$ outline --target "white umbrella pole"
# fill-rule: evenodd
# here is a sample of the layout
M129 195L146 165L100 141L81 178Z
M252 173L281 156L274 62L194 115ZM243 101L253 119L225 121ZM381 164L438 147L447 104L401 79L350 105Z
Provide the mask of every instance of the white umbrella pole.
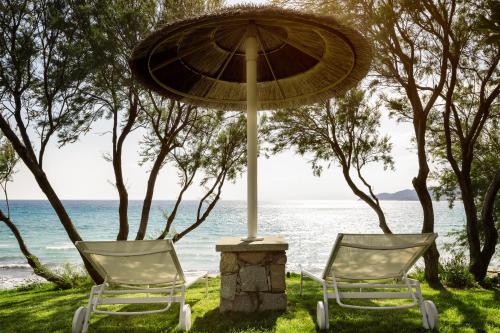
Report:
M247 206L247 223L248 231L247 240L255 240L257 237L257 145L258 141L257 136L257 55L258 43L254 36L247 37L245 46L246 50L246 69L247 91Z

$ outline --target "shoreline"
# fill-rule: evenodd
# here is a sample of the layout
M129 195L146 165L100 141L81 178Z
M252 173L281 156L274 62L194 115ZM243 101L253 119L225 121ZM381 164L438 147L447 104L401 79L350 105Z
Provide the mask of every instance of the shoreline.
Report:
M17 288L28 284L49 282L42 278L36 275L31 268L0 268L0 291L8 290Z
M11 290L22 286L31 284L36 283L51 283L44 279L34 274L33 270L28 266L18 267L0 268L0 291ZM493 277L500 274L500 267L489 267L488 271L487 276ZM209 271L209 276L216 276L221 273L217 271Z

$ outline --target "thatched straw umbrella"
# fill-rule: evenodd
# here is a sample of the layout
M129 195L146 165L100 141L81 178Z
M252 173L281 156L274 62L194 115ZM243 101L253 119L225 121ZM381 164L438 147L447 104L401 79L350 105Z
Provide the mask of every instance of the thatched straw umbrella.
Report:
M129 61L132 71L141 83L162 95L191 104L228 110L247 110L248 172L248 240L256 239L257 231L257 116L256 111L295 106L317 102L343 94L366 75L371 61L371 47L359 32L340 23L332 17L309 14L267 6L240 6L225 9L215 13L174 22L160 27L136 46Z

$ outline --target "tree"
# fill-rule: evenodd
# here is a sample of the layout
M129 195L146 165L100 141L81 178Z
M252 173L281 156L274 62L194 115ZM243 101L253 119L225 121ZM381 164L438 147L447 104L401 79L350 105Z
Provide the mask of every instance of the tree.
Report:
M442 187L437 189L436 194L448 194L452 202L455 198L456 188L460 189L460 194L466 217L466 232L471 272L479 282L484 279L490 261L494 253L498 238L498 234L493 215L487 212L492 211L495 200L495 191L490 195L486 195L487 188L491 185L495 189L495 175L500 167L497 154L488 150L498 142L498 120L500 116L498 105L498 97L500 93L500 83L498 83L500 54L500 41L491 38L490 29L485 29L485 23L496 7L498 17L500 13L500 6L486 7L483 2L470 2L466 4L458 3L456 11L456 23L452 25L449 33L450 49L447 60L449 75L445 88L440 97L443 103L435 107L443 112L434 116L431 127L433 154L441 163L446 162L438 177ZM486 210L483 218L478 212L478 205Z
M347 1L341 0L323 0L315 3L314 9L324 12L332 8L342 8L343 19L357 27L373 43L374 57L372 69L373 74L372 87L377 86L383 89L387 105L398 118L413 123L419 170L412 183L421 204L423 212L422 233L434 232L434 214L431 197L428 190L427 182L430 170L428 165L426 138L430 114L435 111L436 103L444 91L449 75L449 56L451 52L451 31L459 20L457 13L457 4L455 0L437 2L432 0L408 1L380 0L381 1L363 0ZM426 279L431 286L440 287L438 273L439 253L434 243L424 255ZM291 1L306 6L309 1Z
M194 126L196 135L187 135L183 136L189 143L176 147L168 159L174 164L178 171L179 183L181 187L172 211L165 213L166 225L159 238L163 240L171 231L178 208L185 192L192 184L196 176L201 173L203 175L199 184L206 190L198 203L195 218L193 223L180 232L173 235L174 243L202 224L208 217L221 197L222 189L226 181L233 181L242 173L246 164L246 119L242 113L226 116L221 112L215 115L211 110L207 110L198 117ZM185 129L187 133L193 130Z
M443 128L436 125L437 129L433 136L433 155L441 167L433 174L439 185L434 188L434 193L437 198L444 196L448 198L450 206L454 205L456 200L461 200L464 206L472 207L474 215L466 213L466 229L453 232L458 239L456 245L468 249L469 255L470 270L478 282L482 282L486 274L490 261L494 254L498 239L498 230L500 226L500 199L497 195L500 188L500 154L500 140L498 119L492 118L484 126L480 134L475 140L472 152L473 158L469 165L463 161L468 159L467 155L462 159L463 152L467 149L459 143L464 141L460 140L454 126L450 132L453 139L451 146L455 166L459 171L458 177L447 157L448 149ZM469 233L472 228L477 238L471 245ZM463 195L461 189L464 185L469 187L467 194ZM472 114L468 114L470 121L475 118ZM464 128L470 128L468 124L464 123ZM475 251L470 250L472 246L476 247ZM463 179L460 184L459 175ZM462 171L467 169L467 174ZM465 163L466 168L462 168ZM476 258L472 258L474 254Z
M161 23L167 23L172 21L186 18L214 11L221 8L225 5L226 1L224 0L163 0L161 4Z
M148 160L153 162L149 175L146 192L142 208L140 225L137 234L136 239L144 239L149 219L149 215L157 177L167 158L174 149L188 144L188 137L197 135L194 125L198 116L198 111L195 107L177 102L161 98L155 100L151 93L151 98L152 104L145 112L147 118L149 119L148 124L149 133L145 136L143 145L145 149L142 151L143 159L143 164ZM189 156L195 159L196 155Z
M115 179L114 184L119 195L119 215L120 227L117 236L117 240L126 240L129 234L128 211L128 194L122 166L123 146L130 133L139 128L149 130L156 135L156 142L159 148L154 150L156 156L148 155L153 164L149 172L146 192L144 197L139 228L135 237L138 240L144 239L146 232L157 179L167 157L178 142L176 137L182 129L191 123L194 107L165 100L146 90L135 80L128 65L128 59L133 49L143 37L159 24L168 23L173 20L219 8L224 2L219 0L199 0L187 1L171 0L162 2L150 0L127 1L123 0L105 1L96 0L93 12L97 22L95 30L100 37L93 49L101 51L103 61L93 78L94 96L96 102L113 121L112 134L112 152L105 158L112 163ZM162 104L170 104L165 110ZM152 138L145 137L146 141Z
M104 113L106 117L112 120L111 154L104 157L112 163L115 179L114 184L118 193L119 199L118 213L119 217L119 229L117 235L117 240L126 240L129 234L128 211L128 194L122 166L123 148L126 140L130 133L142 126L140 119L145 104L149 103L147 94L142 87L134 78L128 65L128 59L135 45L154 27L158 20L157 8L158 2L150 0L126 1L122 0L106 1L95 0L93 4L91 14L96 23L93 29L94 38L92 48L100 60L91 78L92 91L89 95Z
M44 171L43 162L47 146L56 134L58 144L62 145L75 141L79 135L88 131L91 123L100 114L93 112L91 103L84 97L89 91L87 79L95 65L96 57L82 57L82 54L91 54L91 47L89 37L81 27L86 25L86 8L68 1L48 0L32 2L25 0L14 0L0 2L0 96L1 100L0 119L0 128L16 153L33 175L38 185L49 201L72 242L80 241L81 237ZM101 281L100 275L84 259L87 269L95 281Z
M498 119L491 119L475 142L474 149L474 158L471 164L469 177L473 195L474 204L477 208L476 212L478 224L476 225L483 254L485 257L488 246L493 247L493 255L498 238L498 230L500 226L500 198L497 194L500 187L500 174L499 170L500 162L500 140ZM436 197L446 196L451 207L461 198L460 187L457 176L446 158L446 145L442 128L437 127L439 132L433 133L433 142L436 146L432 153L441 167L433 174L439 185L435 187L434 192ZM457 239L455 246L466 249L470 248L466 227L465 230L459 230L452 232ZM461 149L455 139L452 149L455 155L460 156ZM486 257L486 262L489 263L491 259ZM488 269L488 264L484 264L484 268ZM483 280L484 276L478 282Z
M152 0L139 0L132 2L119 0L107 1L95 0L89 3L55 0L34 2L26 0L4 1L0 5L0 96L2 103L0 114L0 128L19 157L32 173L39 186L47 197L72 242L81 241L80 236L44 171L43 164L46 148L55 136L60 146L77 141L80 135L90 132L92 123L103 116L112 120L112 152L109 157L112 162L115 175L115 183L120 197L118 240L128 239L129 228L127 216L128 196L122 168L123 145L129 134L138 128L163 129L157 156L148 156L155 160L156 167L152 168L143 210L145 225L140 231L146 232L147 221L157 175L172 149L182 147L191 142L178 136L182 129L198 118L190 116L196 108L172 101L169 114L156 108L159 118L146 114L147 110L155 110L155 103L162 99L141 88L133 79L127 62L129 54L138 41L158 23L166 18L164 10L174 8L180 16L180 7L171 1L162 3ZM193 1L191 5L198 10L219 6L222 1ZM98 283L103 280L82 256L92 278ZM233 172L235 165L218 164L223 173ZM226 122L217 122L209 132L221 131ZM216 182L219 187L218 196L225 178ZM212 209L198 219L203 221ZM212 172L209 167L203 166L205 172Z
M391 233L378 199L371 186L363 175L362 171L364 167L371 163L383 162L384 169L393 167L393 161L390 155L392 145L389 141L389 137L379 135L378 130L380 123L380 113L376 107L371 107L366 104L364 91L354 88L343 97L331 100L322 104L275 111L264 123L262 132L273 145L272 152L277 153L294 146L300 155L313 154L312 165L314 174L318 176L322 173L324 163L330 164L335 161L341 168L344 178L354 194L370 206L378 216L380 228L386 233Z
M242 117L238 113L236 117L239 121L234 121L235 115L225 116L224 112L207 109L198 108L178 102L151 96L152 104L144 110L147 120L147 128L148 132L144 137L142 144L142 159L141 164L151 163L146 194L144 199L140 225L136 239L143 239L146 235L153 192L158 174L166 165L171 170L176 170L179 178L180 189L172 212L166 214L166 225L159 238L164 238L169 232L184 194L194 182L195 176L201 176L200 186L207 188L199 203L195 221L191 227L175 236L174 241L178 240L205 221L220 198L223 185L226 180L234 180L241 172L246 160L243 157L246 135L241 136Z
M500 116L498 102L500 91L499 75L500 47L500 42L486 43L487 35L477 33L481 18L485 17L486 8L481 5L476 4L462 7L462 24L455 28L451 37L455 51L449 54L449 61L451 74L445 97L444 118L443 123L446 151L446 157L456 177L459 186L466 215L466 231L469 248L470 260L470 271L475 277L477 281L482 281L485 277L498 240L498 234L492 213L496 195L499 187L498 175L492 175L489 186L490 190L474 188L472 177L472 164L476 156L474 151L477 141L492 118ZM482 193L483 201L483 216L478 216L476 200ZM483 232L483 246L481 246L480 233L481 228ZM493 173L497 174L500 170L500 163ZM498 137L498 126L491 126L490 129L495 128ZM500 9L497 3L496 8L498 17ZM454 148L458 148L458 152L454 153Z

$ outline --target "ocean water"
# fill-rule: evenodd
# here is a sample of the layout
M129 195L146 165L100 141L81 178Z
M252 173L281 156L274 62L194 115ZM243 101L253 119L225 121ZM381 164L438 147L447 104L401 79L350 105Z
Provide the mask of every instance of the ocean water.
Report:
M259 235L282 235L289 243L287 270L294 271L302 264L319 270L323 267L338 233L380 233L376 215L366 204L360 201L306 201L279 201L259 202ZM64 263L81 264L81 260L50 205L47 201L15 200L10 202L11 217L20 230L30 250L41 259L43 263L56 266ZM220 201L206 222L178 242L175 246L184 270L194 270L201 269L213 272L218 272L219 253L215 252L215 242L225 236L246 236L246 201ZM115 240L118 228L118 201L84 201L63 201L83 240ZM422 224L422 212L418 202L408 201L383 201L382 205L389 225L394 233L405 233L420 232ZM4 224L0 224L0 278L0 284L12 277L22 276L24 269L29 274L29 268L19 250L15 238ZM447 202L434 202L435 216L435 230L439 233L438 246L442 251L444 243L453 241L447 235L451 230L463 228L465 221L463 209L459 202L453 209L448 208ZM174 201L153 201L147 238L152 238L160 233L164 226L163 212L172 209ZM196 213L197 201L185 201L180 207L173 227L179 232L192 223ZM135 238L143 201L130 201L129 206L130 239ZM499 267L500 263L497 256L491 266Z

